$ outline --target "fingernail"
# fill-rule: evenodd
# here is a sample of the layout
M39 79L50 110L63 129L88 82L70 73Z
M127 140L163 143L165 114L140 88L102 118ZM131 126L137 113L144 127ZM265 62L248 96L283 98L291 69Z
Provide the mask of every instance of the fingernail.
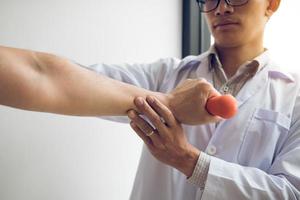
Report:
M143 104L144 103L142 98L138 97L138 99L137 97L135 101L138 106L142 106Z
M133 117L134 119L135 114L133 110L132 110L128 112L128 117L132 119Z

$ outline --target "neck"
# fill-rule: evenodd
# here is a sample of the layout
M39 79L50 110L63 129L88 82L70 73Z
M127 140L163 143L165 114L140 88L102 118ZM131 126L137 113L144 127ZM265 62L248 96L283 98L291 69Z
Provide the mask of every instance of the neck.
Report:
M240 66L247 61L251 61L252 60L259 55L264 51L263 44L262 40L261 42L253 44L248 44L239 46L231 47L222 47L216 44L215 45L220 61L227 76L230 77L234 75L237 71Z

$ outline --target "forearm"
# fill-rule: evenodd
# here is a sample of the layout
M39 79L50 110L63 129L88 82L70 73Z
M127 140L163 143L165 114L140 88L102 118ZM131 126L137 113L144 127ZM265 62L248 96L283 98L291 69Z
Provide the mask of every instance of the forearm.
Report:
M134 108L133 100L135 96L155 95L165 102L165 95L140 88L111 79L104 76L98 75L67 60L54 55L43 53L3 47L0 47L0 94L0 104L29 110L49 112L61 114L97 116L106 115L125 115L128 110Z
M51 82L56 85L56 91L62 92L58 96L66 95L62 100L66 100L66 102L60 102L56 103L57 112L64 111L63 114L100 116L107 115L126 115L127 110L136 108L133 103L134 97L139 96L154 95L156 96L161 94L140 88L108 78L104 76L97 74L70 62L67 60L59 58L53 59L44 54L38 54L38 61L40 66L57 66L54 68L46 72L47 77L51 78ZM50 63L55 61L55 64Z

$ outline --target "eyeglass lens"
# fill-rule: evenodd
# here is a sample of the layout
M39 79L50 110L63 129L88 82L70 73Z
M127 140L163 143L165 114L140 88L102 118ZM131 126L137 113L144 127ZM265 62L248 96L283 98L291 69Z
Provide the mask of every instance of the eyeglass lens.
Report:
M198 4L200 8L201 12L209 12L215 9L216 9L220 2L220 0L197 0ZM225 0L227 4L231 5L232 6L240 6L245 4L249 1L247 0Z

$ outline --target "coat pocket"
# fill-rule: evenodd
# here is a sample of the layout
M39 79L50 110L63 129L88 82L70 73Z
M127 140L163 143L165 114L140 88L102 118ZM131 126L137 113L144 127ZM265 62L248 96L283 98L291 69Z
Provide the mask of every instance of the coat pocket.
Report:
M277 150L285 139L289 130L291 122L290 118L284 114L276 111L258 108L254 112L244 135L239 151L238 155L238 159L239 163L246 166L250 166L259 168L263 170L267 170L271 166L272 162Z

